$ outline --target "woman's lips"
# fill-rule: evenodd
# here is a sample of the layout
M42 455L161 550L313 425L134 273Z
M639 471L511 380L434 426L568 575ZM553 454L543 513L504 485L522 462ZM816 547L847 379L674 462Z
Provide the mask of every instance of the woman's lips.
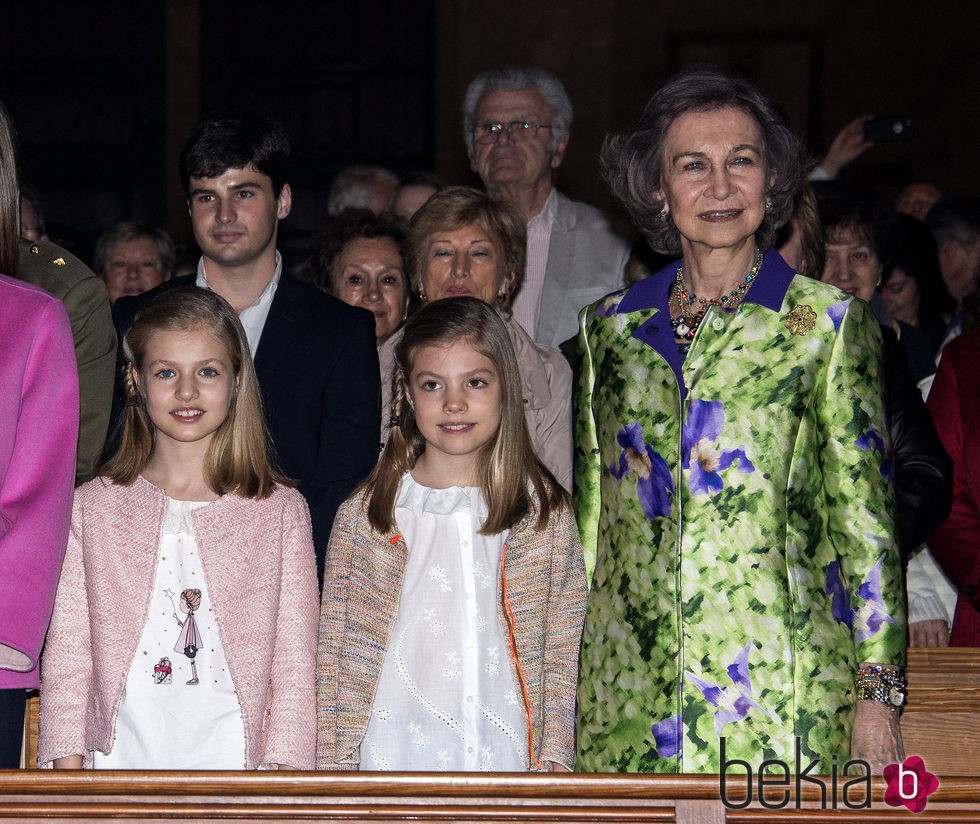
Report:
M719 210L699 213L698 218L704 221L715 223L724 223L736 220L740 217L743 211L742 209L735 209L733 210Z

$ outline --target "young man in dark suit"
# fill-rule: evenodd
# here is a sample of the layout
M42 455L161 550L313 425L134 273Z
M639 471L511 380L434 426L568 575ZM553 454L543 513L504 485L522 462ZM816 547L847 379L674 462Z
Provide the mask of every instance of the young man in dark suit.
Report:
M288 275L276 247L278 222L290 214L292 192L288 180L289 145L279 126L255 116L212 118L198 125L181 151L180 170L195 238L202 253L196 274L174 279L141 296L120 298L113 308L121 340L139 306L162 290L193 284L216 291L239 312L254 359L271 435L283 472L299 481L299 489L310 505L320 579L328 540L336 508L376 463L379 440L379 372L373 316L364 309L352 307Z

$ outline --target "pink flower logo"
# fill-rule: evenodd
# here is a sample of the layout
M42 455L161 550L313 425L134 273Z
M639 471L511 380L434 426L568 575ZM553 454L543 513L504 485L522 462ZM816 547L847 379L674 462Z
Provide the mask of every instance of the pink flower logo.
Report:
M883 776L887 783L884 799L885 803L891 806L904 806L914 813L922 812L926 806L928 796L937 791L940 783L937 776L927 771L921 756L910 756L901 764L896 763L885 766Z

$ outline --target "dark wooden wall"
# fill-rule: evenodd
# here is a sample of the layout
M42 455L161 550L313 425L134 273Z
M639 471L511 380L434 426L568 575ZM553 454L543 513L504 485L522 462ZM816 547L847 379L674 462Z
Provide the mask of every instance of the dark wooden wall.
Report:
M745 72L784 107L815 155L821 154L842 126L862 113L911 114L919 136L909 144L874 147L846 172L853 178L879 184L891 195L907 181L929 180L949 191L980 193L980 159L975 149L980 131L980 59L980 15L973 0L937 0L925 3L897 3L890 0L743 0L567 0L529 4L518 0L440 0L437 18L437 158L443 175L473 180L459 134L459 105L468 81L477 73L498 63L539 64L561 76L576 108L571 142L559 175L559 186L570 194L595 202L607 203L596 159L604 134L629 128L656 87L687 62L711 61Z
M480 0L0 0L0 92L21 135L23 168L40 190L56 233L74 234L83 257L99 232L118 220L136 217L163 225L179 240L191 239L175 166L180 146L202 113L249 106L263 108L283 120L294 146L294 212L281 229L288 256L300 257L321 213L330 182L339 167L352 162L381 163L401 172L430 167L452 182L477 182L467 163L460 132L460 102L469 79L488 66L506 62L545 65L564 79L576 110L571 145L559 174L559 187L575 197L610 206L598 173L597 154L604 133L628 128L655 87L686 62L709 59L747 72L784 106L817 155L845 122L865 112L909 113L919 136L908 144L876 147L847 171L854 178L881 184L889 195L910 180L927 179L950 191L980 192L980 160L975 149L980 113L980 62L976 57L980 20L972 0L903 4L882 0L750 0L746 2L639 0Z
M280 246L293 261L301 259L324 208L328 187L339 168L354 162L380 163L400 173L433 167L432 4L423 0L330 0L323 2L248 0L34 0L0 3L7 25L0 27L0 91L21 137L21 167L41 192L52 231L72 242L85 258L100 232L117 221L138 218L166 227L178 241L192 240L176 166L181 145L200 116L245 109L263 112L283 123L293 148L293 213L280 229Z

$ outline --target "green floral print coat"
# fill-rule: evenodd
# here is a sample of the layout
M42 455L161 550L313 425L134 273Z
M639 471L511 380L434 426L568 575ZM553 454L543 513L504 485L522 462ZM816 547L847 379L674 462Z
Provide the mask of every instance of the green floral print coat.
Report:
M893 502L882 396L880 331L868 305L834 288L797 275L771 250L744 302L734 313L711 307L685 357L675 344L666 300L679 263L582 311L582 373L577 397L575 475L577 517L592 583L581 656L576 770L594 772L720 772L721 739L726 741L726 759L746 759L753 769L770 757L793 764L798 740L802 766L819 760L817 772L828 773L835 758L841 771L848 756L858 662L904 663L906 632L899 558L893 536Z

